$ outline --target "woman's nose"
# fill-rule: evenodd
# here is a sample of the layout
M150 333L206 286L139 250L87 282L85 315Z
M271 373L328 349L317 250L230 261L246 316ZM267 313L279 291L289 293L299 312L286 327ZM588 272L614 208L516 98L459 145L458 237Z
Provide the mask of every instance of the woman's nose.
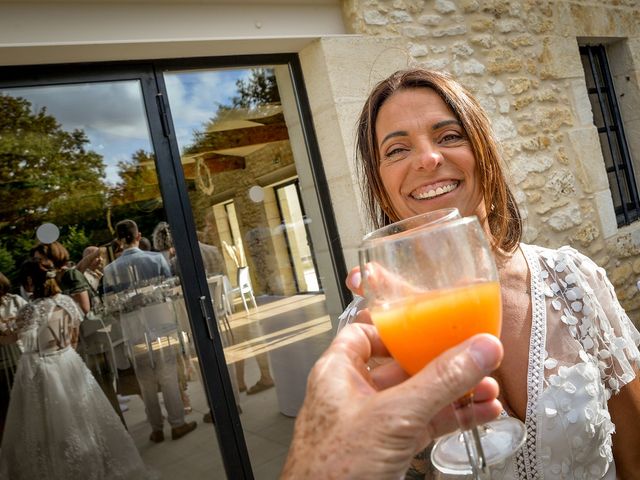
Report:
M440 151L436 146L429 144L425 144L418 150L415 162L415 168L420 169L432 170L438 167L443 161L443 157Z

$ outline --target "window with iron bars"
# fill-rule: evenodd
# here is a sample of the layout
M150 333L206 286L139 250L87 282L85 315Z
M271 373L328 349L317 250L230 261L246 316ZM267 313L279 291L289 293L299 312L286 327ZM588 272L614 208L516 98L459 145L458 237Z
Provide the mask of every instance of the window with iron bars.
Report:
M585 74L587 88L593 113L594 123L598 131L618 227L625 226L640 218L640 202L637 185L633 170L632 159L626 139L604 45L580 46L580 54Z

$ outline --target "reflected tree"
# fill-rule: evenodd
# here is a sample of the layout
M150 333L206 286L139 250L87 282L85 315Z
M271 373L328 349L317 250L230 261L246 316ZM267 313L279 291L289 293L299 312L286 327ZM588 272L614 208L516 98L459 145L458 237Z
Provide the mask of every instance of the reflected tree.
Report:
M137 223L140 230L144 236L150 236L153 229L158 222L165 220L162 200L155 167L155 155L151 152L139 150L134 153L129 161L122 161L118 163L118 173L120 180L111 190L109 194L110 216L113 224L123 219L133 219Z
M47 113L46 108L34 110L30 102L23 98L0 94L0 237L3 241L3 247L13 256L14 268L22 261L24 237L29 238L32 245L35 241L34 229L45 220L61 226L80 224L86 219L101 217L107 188L103 180L105 168L102 156L86 147L90 141L83 130L65 131L55 118Z
M230 106L222 106L222 108L245 108L250 109L261 105L276 104L280 104L280 97L276 81L274 70L269 68L256 68L251 70L251 76L246 80L241 79L236 81L236 85L238 89L238 94L232 97Z

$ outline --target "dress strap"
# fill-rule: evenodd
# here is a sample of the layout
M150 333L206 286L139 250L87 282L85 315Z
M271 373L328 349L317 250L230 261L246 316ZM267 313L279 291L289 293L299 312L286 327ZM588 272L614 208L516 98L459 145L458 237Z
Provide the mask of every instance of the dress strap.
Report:
M518 477L526 480L543 478L537 455L537 410L538 398L543 389L544 373L543 366L546 341L546 305L542 281L540 261L533 247L522 243L521 248L528 265L530 274L530 287L532 307L532 320L529 353L527 384L527 405L525 423L527 437L524 445L516 454L516 473Z

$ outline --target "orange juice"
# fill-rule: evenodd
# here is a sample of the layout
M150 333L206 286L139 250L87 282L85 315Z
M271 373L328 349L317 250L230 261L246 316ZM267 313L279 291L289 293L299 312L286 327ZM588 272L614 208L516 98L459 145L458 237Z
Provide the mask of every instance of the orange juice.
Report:
M501 325L501 304L500 287L498 282L485 282L417 294L385 306L376 306L371 311L373 321L385 345L391 354L407 373L413 375L441 353L478 333L489 333L499 337Z

